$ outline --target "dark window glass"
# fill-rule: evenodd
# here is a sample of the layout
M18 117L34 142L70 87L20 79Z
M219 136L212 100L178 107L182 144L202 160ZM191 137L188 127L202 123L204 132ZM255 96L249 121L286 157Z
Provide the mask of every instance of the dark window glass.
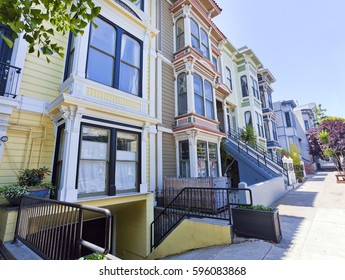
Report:
M232 78L230 69L227 67L226 68L226 84L231 90L233 89L232 86Z
M242 97L246 97L249 96L248 89L247 77L244 75L242 76L241 77L241 85L242 93Z
M191 20L191 31L192 43L192 47L193 47L199 50L200 48L200 40L199 31L199 27L195 21L193 20Z
M185 43L184 38L184 18L181 18L177 20L176 25L176 51L177 51L184 47Z
M178 100L178 113L179 115L187 113L188 104L187 103L187 90L186 79L186 75L187 74L183 73L178 76L177 81Z
M287 127L291 127L292 126L291 122L290 113L289 112L285 112L285 116L286 124Z
M194 92L195 106L195 110L197 114L204 115L204 104L203 89L203 85L202 78L198 75L194 74Z
M203 55L209 59L209 49L208 36L206 32L202 29L201 30L201 51Z

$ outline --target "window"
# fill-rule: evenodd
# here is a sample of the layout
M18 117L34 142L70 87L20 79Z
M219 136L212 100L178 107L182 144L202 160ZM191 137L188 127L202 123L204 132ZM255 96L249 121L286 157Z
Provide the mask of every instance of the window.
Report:
M191 21L191 37L192 47L198 50L203 55L209 59L210 58L209 51L209 44L208 35L206 31L201 28L199 30L199 26L192 18Z
M99 28L94 28L92 24L91 26L89 42L87 66L86 73L86 78L90 79L95 81L124 91L137 96L141 95L141 86L142 73L141 69L142 59L142 43L120 28L100 18L96 18L95 21Z
M253 126L252 120L252 116L250 111L246 111L244 114L245 119L245 123L246 127L251 126Z
M192 47L197 49L200 50L200 43L199 28L198 24L192 19L191 20L191 35Z
M214 119L215 115L214 110L213 87L212 87L211 83L207 81L203 81L201 77L199 75L195 74L193 75L194 79L194 94L195 110L197 114L205 116L209 118Z
M209 54L209 50L208 35L202 28L201 31L201 50L203 55L209 59L210 58Z
M69 37L69 41L66 58L65 72L64 77L65 80L69 77L72 72L73 64L74 60L75 46L75 38L72 32L70 32Z
M135 0L130 2L132 2L132 3L140 9L143 10L144 8L144 0Z
M260 88L260 96L262 108L267 108L266 100L265 95L264 89L261 87Z
M274 122L272 122L272 125L273 137L275 141L278 141L277 130L276 123Z
M198 177L207 177L208 175L208 164L207 153L208 155L207 148L207 143L205 142L198 141L197 144L197 148L198 172Z
M179 144L180 163L180 177L190 177L190 169L189 150L189 142L187 141L180 141Z
M133 192L138 190L140 169L139 162L139 134L125 131L121 131L114 128L109 128L83 124L81 131L80 149L79 154L77 188L79 197L102 195L113 195L116 193Z
M209 82L205 80L204 83L205 96L206 108L206 117L212 119L214 119L214 112L213 95L213 90L212 86Z
M216 72L218 72L218 61L216 57L214 56L212 56L212 63Z
M184 35L184 18L179 18L176 23L176 52L185 46Z
M270 107L273 111L272 95L271 91L268 89L267 90L268 101L269 109Z
M285 116L286 124L287 127L291 127L292 126L291 122L290 113L289 112L285 112Z
M58 127L56 139L57 139L55 147L54 162L54 166L52 174L52 180L55 187L56 185L57 190L58 190L62 187L61 184L61 178L62 168L64 153L65 133L64 134L65 126L66 125L62 125Z
M139 146L138 135L133 133L119 131L117 132L116 159L115 181L116 191L119 193L128 192L137 190L138 183L139 165L138 156L139 156L138 152Z
M104 195L108 193L108 185L109 157L110 135L110 130L96 127L84 126L83 125L81 135L81 142L79 162L78 183L77 181L78 194L83 196L87 194L100 195Z
M209 143L209 168L210 172L209 176L214 177L218 177L218 155L217 144L213 143Z
M229 88L230 89L232 90L233 89L232 84L232 78L230 69L227 67L226 68L226 84Z
M264 133L263 126L262 116L257 112L255 112L256 114L257 127L258 131L260 137L264 137Z
M8 47L4 40L0 36L0 63L4 63L6 65L0 64L0 96L8 96L9 91L11 94L12 90L9 90L9 88L8 84L12 85L11 84L10 77L11 77L11 73L13 74L12 69L8 67L8 64L11 64L12 50L12 48ZM13 32L10 28L0 23L0 33L8 37L11 37Z
M218 173L218 153L217 144L213 143L209 143L202 141L198 141L197 144L198 169L198 177L205 177L209 176L211 177L215 177L219 176Z
M183 73L178 76L177 81L178 100L178 115L181 115L187 113L188 106L187 103L187 90L186 79L186 75L187 74Z
M310 129L309 122L308 120L304 120L305 130L308 131Z
M266 119L264 122L265 135L267 140L270 141L271 139L271 135L269 127L269 123Z
M258 84L256 80L251 76L252 83L252 87L253 95L255 98L259 99L258 86Z
M242 75L240 79L241 79L241 85L242 93L242 97L247 97L249 95L248 88L247 78L246 75Z

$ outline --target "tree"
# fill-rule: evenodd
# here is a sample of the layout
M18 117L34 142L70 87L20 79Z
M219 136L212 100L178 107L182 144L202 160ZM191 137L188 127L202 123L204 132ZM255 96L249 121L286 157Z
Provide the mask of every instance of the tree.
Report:
M255 146L256 144L257 138L254 132L254 130L253 126L249 125L245 127L246 128L242 130L240 134L240 139L247 144L251 146Z
M343 159L345 155L345 120L341 118L328 118L323 120L319 126L309 131L308 135L308 139L310 148L310 154L314 156L323 158L330 157L336 159L335 165L339 171L344 169L343 163Z
M316 126L320 125L322 121L326 118L325 112L327 111L326 109L322 109L322 105L321 104L317 104L319 105L315 108L315 116L316 114L315 124Z
M52 39L57 32L64 35L68 31L72 32L75 36L79 34L83 34L85 28L90 21L99 14L101 8L96 6L92 0L2 0L0 3L0 22L5 25L9 26L13 32L12 38L7 37L0 33L1 38L12 48L13 42L22 33L24 39L28 42L29 54L36 51L39 57L41 52L46 56L52 53L57 53L60 57L64 57L64 48L53 41Z

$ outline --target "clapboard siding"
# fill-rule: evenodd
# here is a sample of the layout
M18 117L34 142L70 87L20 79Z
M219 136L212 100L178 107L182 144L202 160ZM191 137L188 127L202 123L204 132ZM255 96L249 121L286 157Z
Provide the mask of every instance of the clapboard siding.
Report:
M175 115L175 100L174 83L174 79L173 70L169 64L163 63L162 66L162 122L164 127L168 128L172 128L172 125L174 121Z
M168 177L176 177L177 174L176 163L175 140L173 134L167 133L163 133L162 138L163 142L162 145L163 149L162 153L163 157L163 178Z

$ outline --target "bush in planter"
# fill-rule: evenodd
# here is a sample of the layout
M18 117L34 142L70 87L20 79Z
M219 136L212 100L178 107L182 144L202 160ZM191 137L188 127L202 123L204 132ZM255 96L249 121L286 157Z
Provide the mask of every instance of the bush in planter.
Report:
M45 176L50 174L49 168L44 167L36 169L25 169L21 171L18 177L18 183L16 184L8 185L0 187L0 194L3 194L10 204L15 205L19 205L20 199L22 196L27 194L36 196L41 197L47 197L51 191L54 195L54 186L50 183L42 182L45 178Z
M235 233L239 235L272 241L278 243L279 243L282 237L279 218L279 213L278 209L274 208L267 207L260 205L256 205L252 206L242 206L232 209L233 224Z

